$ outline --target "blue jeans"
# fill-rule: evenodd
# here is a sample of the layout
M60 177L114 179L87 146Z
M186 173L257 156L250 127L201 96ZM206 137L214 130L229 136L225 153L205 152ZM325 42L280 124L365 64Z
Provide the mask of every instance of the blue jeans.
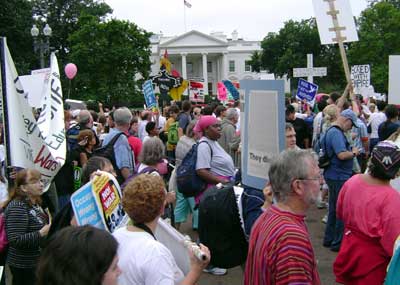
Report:
M329 188L329 202L328 217L323 244L329 248L339 250L343 235L344 227L343 221L336 217L336 210L337 200L341 189L345 181L339 180L325 180Z

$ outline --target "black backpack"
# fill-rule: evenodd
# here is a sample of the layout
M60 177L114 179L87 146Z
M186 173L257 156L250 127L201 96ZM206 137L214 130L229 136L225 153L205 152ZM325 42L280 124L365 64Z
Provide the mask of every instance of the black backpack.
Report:
M116 160L114 150L114 145L121 135L125 135L126 136L123 132L116 134L107 145L101 147L94 150L92 156L94 157L95 156L104 157L110 160L117 175L117 180L121 186L125 179L123 177L121 172L116 163Z
M199 205L199 226L198 230L200 242L204 244L210 249L211 255L211 265L223 268L231 268L242 264L246 261L248 246L241 224L236 198L232 183L221 189L214 187L205 191Z

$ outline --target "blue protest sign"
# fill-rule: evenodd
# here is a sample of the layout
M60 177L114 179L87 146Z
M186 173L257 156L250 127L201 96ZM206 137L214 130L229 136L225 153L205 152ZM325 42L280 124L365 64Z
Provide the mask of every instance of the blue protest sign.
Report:
M312 83L307 81L300 78L298 84L298 88L296 96L300 99L302 100L306 98L307 102L312 102L314 99L317 93L318 89L318 85Z
M146 103L147 108L157 107L157 102L155 96L153 87L152 80L147 80L143 85L143 92Z
M74 193L71 197L71 202L77 223L79 225L85 225L89 224L94 226L98 228L105 229L100 213L96 204L96 201L92 191L92 184L93 183L89 182Z

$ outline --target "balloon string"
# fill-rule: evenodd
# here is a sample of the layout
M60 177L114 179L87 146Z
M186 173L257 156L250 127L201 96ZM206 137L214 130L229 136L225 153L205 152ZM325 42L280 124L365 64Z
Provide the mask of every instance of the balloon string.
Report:
M68 100L70 98L71 86L71 81L72 81L70 78L69 83L68 96Z

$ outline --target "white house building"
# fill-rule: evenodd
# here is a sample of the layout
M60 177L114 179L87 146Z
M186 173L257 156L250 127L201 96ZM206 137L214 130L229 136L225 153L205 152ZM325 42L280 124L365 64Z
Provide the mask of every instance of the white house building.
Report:
M193 30L178 36L172 37L166 37L161 34L156 34L151 37L151 43L152 53L151 57L152 67L152 75L158 74L160 65L160 59L167 49L168 57L172 64L172 69L176 69L184 79L199 81L203 81L205 87L204 94L216 95L217 90L217 82L228 79L234 82L244 79L259 79L259 74L252 72L249 62L254 51L261 51L260 41L247 41L238 37L237 31L234 31L231 38L227 38L227 36L220 32L212 33L209 35Z

